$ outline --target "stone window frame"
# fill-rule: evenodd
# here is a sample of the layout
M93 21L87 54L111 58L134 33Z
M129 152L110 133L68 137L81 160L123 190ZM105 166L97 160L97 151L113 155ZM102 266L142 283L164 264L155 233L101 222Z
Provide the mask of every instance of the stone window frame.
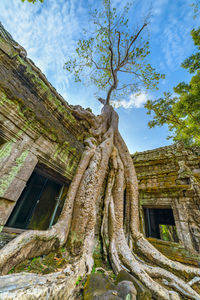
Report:
M63 186L68 186L69 188L70 180L65 178L60 174L55 171L51 168L38 160L37 163L32 170L32 172L30 176L32 175L34 171L38 171L39 169L39 173L42 174L48 178L53 180L59 183ZM4 225L2 232L13 233L21 233L30 229L22 229L13 227L8 227ZM14 208L14 205L5 223L5 225L7 221L10 216L11 215ZM16 201L16 206L18 199L19 201L20 196L19 197ZM25 188L25 186L22 191L22 193ZM28 177L27 181L27 183L29 179ZM32 230L34 230L35 229L31 229ZM53 176L56 175L55 177Z
M179 242L175 242L179 244L183 241L182 240L179 233L180 224L179 223L175 217L176 212L176 208L171 204L166 204L162 205L158 204L142 204L144 205L140 205L140 216L141 232L143 233L144 237L148 239L149 238L162 241L163 240L152 237L147 237L146 234L145 225L145 221L144 208L161 209L171 209L173 213L175 225L177 230L177 234L178 236Z

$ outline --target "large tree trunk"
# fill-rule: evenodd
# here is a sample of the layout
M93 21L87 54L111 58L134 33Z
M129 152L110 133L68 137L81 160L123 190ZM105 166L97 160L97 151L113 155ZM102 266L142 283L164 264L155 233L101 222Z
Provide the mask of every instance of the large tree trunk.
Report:
M29 231L22 234L3 248L0 253L0 269L2 274L6 274L12 267L26 259L47 253L65 244L73 261L65 270L69 283L67 289L68 296L72 292L76 278L80 275L91 272L93 264L92 254L93 255L97 214L97 206L100 196L103 202L102 221L100 232L103 243L104 255L109 257L113 269L116 274L123 269L128 270L135 276L150 290L155 299L181 299L182 295L188 299L200 299L200 295L192 288L193 278L200 276L200 269L184 266L165 257L148 242L139 231L138 191L137 180L131 156L123 140L118 131L118 115L110 105L104 105L101 116L96 117L91 113L78 107L74 110L74 114L81 119L86 119L91 125L91 133L93 137L86 141L86 147L74 178L69 189L62 213L56 225L46 231ZM49 280L59 282L61 273L48 275ZM126 195L126 212L124 215L124 195ZM106 188L102 198L102 187ZM144 261L139 257L145 257Z

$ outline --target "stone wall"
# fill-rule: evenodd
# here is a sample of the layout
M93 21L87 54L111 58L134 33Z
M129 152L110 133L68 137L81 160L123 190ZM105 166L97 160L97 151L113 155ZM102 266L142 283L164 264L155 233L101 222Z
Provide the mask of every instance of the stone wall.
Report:
M140 215L141 217L141 229L145 235L144 216L144 207L159 208L172 208L180 244L191 253L197 253L200 249L200 148L186 149L180 144L175 145L169 146L134 154L133 159L136 171L138 177L139 187ZM169 242L159 241L155 239L149 239L159 247L164 248L168 247ZM172 243L172 247L175 247L176 243Z
M83 141L88 134L88 124L75 119L71 113L72 109L64 99L60 96L30 59L27 58L25 50L17 43L12 38L0 23L0 226L4 225L7 220L36 165L46 168L62 178L62 180L68 182L72 179L84 148Z

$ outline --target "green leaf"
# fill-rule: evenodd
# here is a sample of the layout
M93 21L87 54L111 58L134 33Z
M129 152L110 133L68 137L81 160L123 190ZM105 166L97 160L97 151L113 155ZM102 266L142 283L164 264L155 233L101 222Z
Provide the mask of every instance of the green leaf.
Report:
M142 89L153 89L157 88L158 82L164 78L164 74L160 74L146 61L149 54L149 41L143 37L146 28L146 24L139 24L138 31L130 30L129 21L127 14L132 7L130 3L126 3L123 10L118 11L117 8L110 6L110 1L104 0L102 5L102 9L91 12L92 28L91 32L86 33L86 38L78 40L74 56L70 57L65 64L64 68L73 75L75 82L82 82L87 85L89 83L95 85L100 91L105 93L106 99L110 89L112 100L115 97L119 98Z

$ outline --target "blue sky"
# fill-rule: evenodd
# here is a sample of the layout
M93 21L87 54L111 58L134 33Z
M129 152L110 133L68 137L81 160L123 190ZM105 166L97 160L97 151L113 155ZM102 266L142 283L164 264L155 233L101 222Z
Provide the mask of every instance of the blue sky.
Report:
M94 88L91 86L86 87L80 84L74 84L72 76L62 68L69 55L74 55L77 40L81 37L83 28L89 28L91 25L88 18L88 9L100 3L100 0L44 0L43 4L39 3L33 4L27 3L23 3L19 0L0 0L0 20L6 29L10 32L14 39L24 47L27 51L28 55L45 74L48 79L62 96L71 104L79 104L86 108L90 106L95 114L100 113L100 105L97 101L94 95ZM143 107L145 101L149 98L157 98L162 96L163 91L172 91L173 86L177 85L180 81L188 81L191 77L185 70L180 67L182 61L194 52L194 48L190 34L191 29L198 25L198 20L193 20L193 12L190 6L193 0L156 0L152 1L148 0L135 0L135 12L138 20L142 19L150 6L152 11L151 23L149 27L150 39L150 48L151 52L149 59L152 66L156 67L157 71L166 75L166 78L160 83L158 92L148 91L137 98L132 95L124 99L123 106L117 110L119 114L120 123L119 125L120 131L128 146L131 153L147 150L171 144L172 140L166 140L168 133L167 126L148 129L147 123L150 117L146 115L146 111ZM121 8L126 1L121 0L113 0L115 7Z

